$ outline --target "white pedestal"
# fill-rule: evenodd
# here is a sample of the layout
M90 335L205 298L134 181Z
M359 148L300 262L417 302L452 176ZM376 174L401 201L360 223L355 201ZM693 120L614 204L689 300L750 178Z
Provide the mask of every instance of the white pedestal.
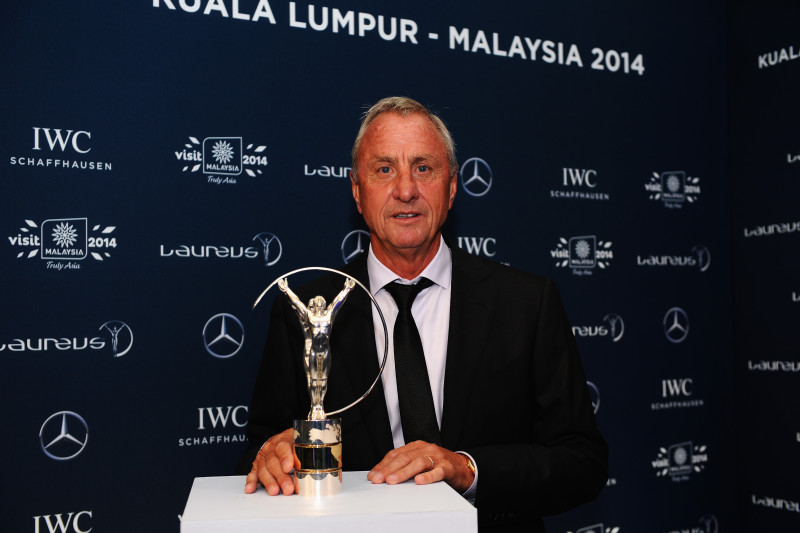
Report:
M301 497L296 495L269 497L261 486L255 494L244 495L244 476L195 478L182 518L181 533L238 533L291 532L353 533L370 530L385 533L403 533L429 531L440 533L477 533L477 510L446 484L442 482L419 487L411 481L397 485L374 485L365 479L367 472L344 472L342 494L318 498Z

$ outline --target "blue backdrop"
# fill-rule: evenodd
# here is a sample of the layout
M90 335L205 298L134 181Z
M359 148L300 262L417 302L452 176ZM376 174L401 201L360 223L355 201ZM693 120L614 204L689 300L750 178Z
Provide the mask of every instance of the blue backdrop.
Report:
M3 5L0 151L3 290L0 353L4 413L3 528L12 531L176 531L194 476L230 475L243 448L248 404L266 333L269 304L250 310L257 295L279 274L308 265L337 267L361 249L364 226L352 202L346 171L361 111L385 95L408 95L436 109L453 132L462 166L459 190L445 233L462 248L557 280L575 332L596 403L599 424L611 447L610 480L599 500L547 521L553 533L797 530L800 493L788 473L799 469L800 426L796 425L798 351L792 328L798 317L796 191L800 154L794 130L800 44L793 41L798 12L679 1L662 6L619 0L601 5L583 0L564 4L465 2L449 5L352 0L315 4L277 0L140 0L126 3L36 1Z

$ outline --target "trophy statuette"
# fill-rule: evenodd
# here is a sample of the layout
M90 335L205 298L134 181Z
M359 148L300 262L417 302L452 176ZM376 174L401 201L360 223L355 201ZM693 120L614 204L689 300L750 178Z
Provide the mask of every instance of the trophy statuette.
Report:
M381 310L371 293L364 285L353 277L339 271L324 267L306 267L288 273L273 281L259 296L253 305L254 309L269 289L276 284L288 298L300 322L304 337L303 360L311 406L307 419L294 420L293 425L295 468L293 476L296 493L302 496L326 496L340 493L342 488L342 437L341 418L330 418L357 404L370 393L381 377L388 355L388 330ZM383 324L385 338L383 359L376 379L365 393L352 403L338 410L326 413L323 406L331 363L330 336L334 320L349 293L357 285L366 292L377 310ZM321 270L333 272L345 277L344 287L328 305L321 295L311 298L306 306L289 287L288 279L291 275L308 270Z

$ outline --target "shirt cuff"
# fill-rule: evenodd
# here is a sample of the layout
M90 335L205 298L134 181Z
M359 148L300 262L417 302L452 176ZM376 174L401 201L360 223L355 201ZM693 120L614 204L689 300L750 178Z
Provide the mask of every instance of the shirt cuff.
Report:
M476 496L477 489L478 475L478 466L471 455L466 452L462 451L455 452L463 455L469 458L469 459L475 467L474 478L472 483L470 487L465 491L461 494L470 504L474 505Z

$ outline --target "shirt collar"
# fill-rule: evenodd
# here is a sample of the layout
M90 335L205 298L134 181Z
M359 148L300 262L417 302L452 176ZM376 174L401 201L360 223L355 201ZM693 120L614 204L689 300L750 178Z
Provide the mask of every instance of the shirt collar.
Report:
M429 279L441 287L446 289L450 286L452 271L452 256L449 248L445 243L444 239L440 235L440 245L436 255L419 276L409 283L416 283L421 276ZM367 260L367 265L371 291L374 295L387 284L397 280L404 284L410 282L400 277L379 261L370 244Z

